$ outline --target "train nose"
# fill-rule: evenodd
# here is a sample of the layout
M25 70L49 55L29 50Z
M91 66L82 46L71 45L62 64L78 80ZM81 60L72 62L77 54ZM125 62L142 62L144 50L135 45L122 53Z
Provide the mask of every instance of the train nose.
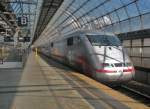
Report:
M130 66L132 67L121 67L115 68L117 67L113 68L115 67L106 67L102 69L97 69L96 72L96 78L101 81L108 82L114 82L119 81L117 82L122 81L129 81L133 79L135 74L134 67Z

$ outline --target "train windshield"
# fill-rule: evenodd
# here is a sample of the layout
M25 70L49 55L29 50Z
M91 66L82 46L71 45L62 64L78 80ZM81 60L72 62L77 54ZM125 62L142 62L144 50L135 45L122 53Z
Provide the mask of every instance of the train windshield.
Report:
M121 43L119 39L115 36L101 35L87 35L87 37L93 46L121 46Z

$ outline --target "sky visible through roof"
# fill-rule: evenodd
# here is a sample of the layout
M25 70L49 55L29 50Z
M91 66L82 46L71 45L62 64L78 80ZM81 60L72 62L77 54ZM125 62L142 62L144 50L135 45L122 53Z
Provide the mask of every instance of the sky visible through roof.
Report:
M125 33L131 31L135 31L143 29L149 29L150 27L149 18L150 20L150 0L64 0L63 4L62 5L49 23L46 28L41 35L42 38L47 37L45 40L47 41L47 38L51 39L53 37L57 37L59 33L57 32L61 30L61 34L67 34L75 30L80 29L94 29L106 32L106 31L116 33L114 34ZM40 12L40 7L38 11L37 9L37 5L29 4L22 4L18 2L16 7L16 3L13 3L12 6L15 12L18 13L31 13L35 14L36 11ZM34 25L37 22L33 21L35 20L35 15L27 15L28 17L30 16L30 27ZM36 3L43 0L17 0L20 1L28 1ZM38 41L39 43L42 39Z

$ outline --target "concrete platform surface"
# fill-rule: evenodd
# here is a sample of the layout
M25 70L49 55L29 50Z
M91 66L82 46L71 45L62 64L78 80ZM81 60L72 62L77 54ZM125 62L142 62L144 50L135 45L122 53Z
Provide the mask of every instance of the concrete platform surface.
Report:
M64 66L51 60L46 59L44 60L39 56L35 56L35 54L31 53L28 58L27 62L24 69L0 69L0 109L128 109L132 108L137 109L146 109L150 108L142 104L129 98L114 91L110 88L99 83L83 75L73 71L67 67Z

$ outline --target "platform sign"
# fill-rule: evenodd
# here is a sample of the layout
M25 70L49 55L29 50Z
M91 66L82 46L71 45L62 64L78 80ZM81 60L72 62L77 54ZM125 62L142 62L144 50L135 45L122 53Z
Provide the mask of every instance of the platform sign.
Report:
M24 37L18 37L18 41L20 42L24 42Z
M28 20L26 16L21 16L23 17L18 17L18 26L27 26L28 22Z
M24 42L30 42L30 37L24 37Z
M13 37L9 36L5 37L4 38L4 42L14 42L14 41Z
M30 37L18 37L18 41L21 42L30 42Z

